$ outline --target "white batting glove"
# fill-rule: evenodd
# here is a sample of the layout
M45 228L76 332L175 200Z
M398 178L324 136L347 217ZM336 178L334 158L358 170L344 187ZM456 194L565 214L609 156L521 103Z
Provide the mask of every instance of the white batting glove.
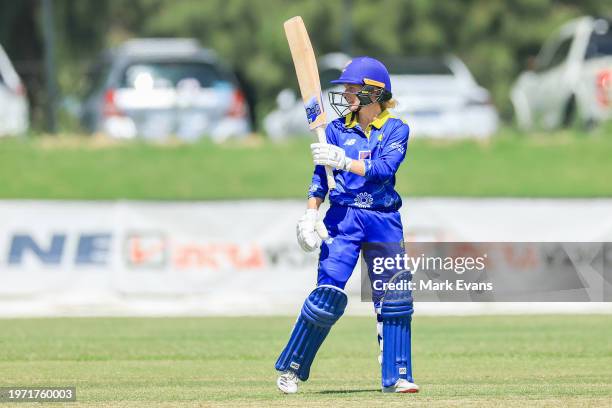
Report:
M346 157L346 152L341 148L334 145L323 143L313 143L311 146L311 151L313 159L314 165L323 165L346 171L349 171L353 160Z
M297 234L297 239L300 246L305 252L311 252L320 247L322 240L325 240L329 237L328 232L322 220L318 220L318 210L314 209L307 209L303 216L300 219L297 224L296 230Z

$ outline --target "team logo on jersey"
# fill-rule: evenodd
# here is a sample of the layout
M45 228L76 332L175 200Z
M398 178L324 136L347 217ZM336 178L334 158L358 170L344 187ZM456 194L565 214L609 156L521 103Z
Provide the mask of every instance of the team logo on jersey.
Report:
M370 194L366 192L362 192L357 195L354 200L354 204L356 207L363 208L369 208L372 206L373 202L373 196Z
M357 139L349 139L345 141L343 145L347 146L351 146L355 144L356 140Z
M371 151L369 150L365 150L367 151L359 151L359 160L371 159Z
M405 148L404 147L401 143L397 142L392 142L390 146L392 149L396 149L398 151L402 154L405 152Z

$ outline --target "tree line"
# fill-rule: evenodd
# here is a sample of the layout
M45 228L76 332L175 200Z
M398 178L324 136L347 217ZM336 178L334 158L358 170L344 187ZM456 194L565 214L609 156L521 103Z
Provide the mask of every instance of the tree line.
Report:
M420 0L176 0L54 0L54 23L56 34L58 83L62 95L80 95L87 86L87 68L101 51L133 37L194 37L204 46L213 49L232 66L244 85L254 109L255 116L258 121L275 106L275 95L283 88L297 86L282 26L283 21L294 15L301 15L308 27L317 55L343 50L351 55L392 56L438 55L453 52L466 63L479 83L491 91L493 100L505 119L511 119L512 111L508 95L510 87L519 72L525 68L528 57L536 54L544 40L569 19L583 15L601 16L612 11L604 0L455 0L442 1ZM42 126L43 106L46 96L44 92L43 45L40 0L0 0L0 41L26 82L32 106L32 119L35 127Z

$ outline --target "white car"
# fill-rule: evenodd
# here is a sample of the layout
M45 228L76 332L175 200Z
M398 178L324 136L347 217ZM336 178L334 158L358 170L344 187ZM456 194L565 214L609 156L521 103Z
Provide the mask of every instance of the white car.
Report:
M499 124L499 115L491 100L490 93L484 88L479 86L464 63L455 56L450 55L440 58L423 57L419 58L395 58L384 61L391 76L394 98L399 102L394 111L397 115L407 121L411 128L411 135L441 138L459 138L463 137L486 138L497 132Z
M457 137L488 137L498 129L499 117L497 111L490 101L489 92L478 85L465 65L453 55L440 58L405 58L401 57L382 59L389 71L393 88L393 97L399 102L393 113L407 121L411 128L411 135L442 138ZM298 100L294 91L287 89L282 91L277 98L278 108L264 118L264 128L269 137L276 140L306 134L308 130L302 101ZM339 77L342 69L351 58L343 54L329 54L319 59L319 68L322 86L329 86L329 81ZM325 107L329 122L337 117L324 95ZM337 89L342 88L330 88L325 91Z
M538 128L551 129L569 125L576 120L580 123L589 125L612 118L612 33L610 21L588 17L583 17L571 21L564 25L547 40L531 65L531 70L521 73L510 92L518 125L525 129Z
M141 138L147 140L162 140L174 135L183 140L193 141L206 136L217 142L221 142L231 137L242 138L251 134L251 126L246 98L235 76L211 50L202 48L196 40L172 38L131 39L119 47L103 53L90 74L91 89L85 99L80 115L83 126L92 132L101 132L116 138Z
M29 125L29 107L24 86L3 48L0 45L0 136L24 134L28 129Z

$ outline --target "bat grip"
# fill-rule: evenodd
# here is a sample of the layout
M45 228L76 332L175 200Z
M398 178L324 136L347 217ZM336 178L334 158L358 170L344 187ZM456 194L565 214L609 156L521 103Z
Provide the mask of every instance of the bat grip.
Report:
M334 177L332 168L329 166L325 166L325 170L327 178L328 188L332 190L336 188L336 185ZM325 128L324 126L320 126L314 129L319 143L327 143L326 139Z

